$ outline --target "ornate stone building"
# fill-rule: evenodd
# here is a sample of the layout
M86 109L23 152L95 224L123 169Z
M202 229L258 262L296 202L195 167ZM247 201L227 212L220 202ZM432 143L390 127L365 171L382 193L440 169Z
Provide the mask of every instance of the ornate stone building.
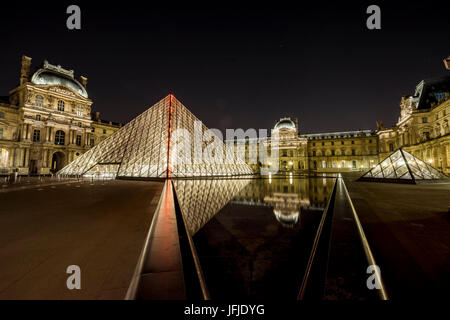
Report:
M450 115L450 76L441 78L422 80L417 86L414 94L409 96L403 96L400 103L400 114L397 124L391 128L384 128L382 123L378 123L379 150L380 158L384 158L398 148L402 147L413 155L445 173L450 173L450 131L449 127Z
M0 98L0 174L8 174L16 170L22 175L50 174L57 171L114 132L120 128L120 124L100 120L98 112L91 116L92 101L88 98L87 87L87 78L81 76L79 80L75 79L73 70L67 70L59 66L52 65L46 61L35 72L31 73L31 58L23 56L22 60L19 85L9 92L9 96Z

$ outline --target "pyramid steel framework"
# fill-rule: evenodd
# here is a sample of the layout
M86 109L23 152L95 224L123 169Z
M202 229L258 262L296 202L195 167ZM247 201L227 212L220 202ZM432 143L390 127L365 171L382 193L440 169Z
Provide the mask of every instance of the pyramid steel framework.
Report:
M358 179L360 181L369 181L392 182L412 183L423 182L431 180L447 179L445 175L435 168L400 148L394 152L381 162Z
M222 163L206 163L200 154L201 161L197 163L179 160L178 154L173 151L174 143L171 139L175 129L186 129L193 137L194 133L194 123L199 120L178 100L173 95L169 95L141 114L110 136L59 171L57 175L64 176L103 177L112 178L157 178L180 177L227 176L253 174L252 170L243 160L238 158ZM191 150L191 160L209 144L202 139L202 149L194 148L194 139L183 139L177 141L178 146L187 147L182 150ZM208 128L202 123L201 128L203 134Z

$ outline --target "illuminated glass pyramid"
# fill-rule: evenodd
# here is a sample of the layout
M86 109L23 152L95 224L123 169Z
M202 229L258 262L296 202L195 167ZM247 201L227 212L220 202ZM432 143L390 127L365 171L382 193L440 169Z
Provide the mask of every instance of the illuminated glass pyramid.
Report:
M122 178L155 178L178 177L227 176L253 174L251 169L242 159L226 159L220 163L212 163L203 159L202 155L196 158L201 160L188 162L180 159L193 159L209 144L202 139L200 143L202 148L194 148L195 138L187 139L180 137L173 141L174 132L178 132L182 129L193 137L195 124L201 122L185 106L172 95L169 95L131 121L119 130L62 169L58 174L62 176L72 176ZM187 150L192 154L182 156L175 148ZM201 134L209 129L201 123L200 128ZM224 142L220 142L225 150Z
M395 181L407 183L414 183L427 180L435 180L448 178L444 174L430 165L408 153L402 149L399 149L393 153L377 165L362 176L358 181L390 181L394 182Z

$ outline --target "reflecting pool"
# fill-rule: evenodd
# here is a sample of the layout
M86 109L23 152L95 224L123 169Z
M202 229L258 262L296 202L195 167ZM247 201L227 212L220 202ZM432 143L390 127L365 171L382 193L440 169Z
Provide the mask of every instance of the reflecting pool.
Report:
M178 180L174 181L177 196L188 230L193 240L208 289L212 299L230 298L279 299L296 300L319 222L332 190L334 179L325 177L299 177L286 175L257 179L187 180Z

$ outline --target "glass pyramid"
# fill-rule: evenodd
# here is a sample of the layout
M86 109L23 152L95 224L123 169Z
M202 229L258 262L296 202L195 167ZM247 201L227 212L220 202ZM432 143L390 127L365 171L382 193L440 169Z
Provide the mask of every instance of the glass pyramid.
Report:
M359 180L362 181L396 181L408 183L414 183L421 180L429 180L446 179L445 175L435 168L400 148L362 176Z
M120 177L127 178L155 178L178 177L225 176L252 174L252 170L242 159L226 159L220 163L213 163L205 161L201 154L198 161L188 161L184 159L194 159L208 144L203 138L200 142L202 149L194 147L194 131L195 123L199 124L200 120L193 115L183 104L172 95L169 95L131 121L123 127L58 172L59 176L75 176L113 178ZM190 134L192 138L176 137L177 141L173 141L173 133L178 129L185 129L186 135ZM175 149L189 150L190 155L184 155ZM201 123L201 134L209 129ZM225 144L220 142L223 146L223 150L226 150Z

